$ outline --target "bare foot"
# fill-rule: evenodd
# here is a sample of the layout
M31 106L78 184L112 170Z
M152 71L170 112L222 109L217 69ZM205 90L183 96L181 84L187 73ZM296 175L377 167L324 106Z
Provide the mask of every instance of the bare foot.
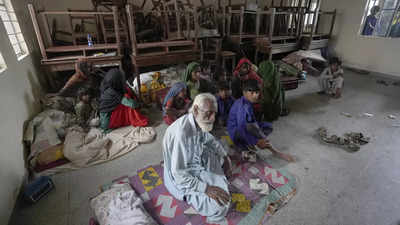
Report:
M292 156L288 154L280 153L282 152L277 152L276 155L281 158L289 162L295 162L295 158Z

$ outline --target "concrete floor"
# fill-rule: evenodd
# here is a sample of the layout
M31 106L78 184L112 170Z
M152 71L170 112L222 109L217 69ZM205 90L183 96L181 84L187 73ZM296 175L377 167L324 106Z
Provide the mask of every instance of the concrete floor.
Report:
M299 179L298 193L290 202L270 219L268 225L311 225L315 224L336 225L362 225L400 225L400 128L392 125L400 123L400 87L391 86L387 87L376 83L376 77L369 75L360 75L346 70L343 98L336 100L315 94L318 88L315 78L310 77L299 89L288 92L288 105L292 111L290 115L274 123L275 130L270 139L275 146L285 152L295 155L297 163L288 164L267 154L261 155L277 168L284 167ZM160 145L166 126L160 123L156 128L158 135L156 141L150 144L142 145L132 152L114 161L92 167L54 176L56 189L34 206L17 208L14 212L10 225L86 225L92 213L89 207L89 198L97 194L101 185L123 175L133 175L137 169L160 162L163 158ZM362 132L373 139L357 153L350 153L340 148L322 143L315 137L315 130L321 126L325 126L332 132L339 134L349 131ZM374 114L372 118L361 117L358 115L366 112ZM397 115L399 119L394 121L386 117L391 114ZM352 118L344 117L341 112L353 114Z

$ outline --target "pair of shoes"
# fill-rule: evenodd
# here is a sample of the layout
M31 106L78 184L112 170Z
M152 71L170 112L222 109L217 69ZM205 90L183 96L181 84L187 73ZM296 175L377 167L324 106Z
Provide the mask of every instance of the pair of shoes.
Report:
M322 95L326 94L325 93L325 91L320 91L318 92L317 93L317 94Z

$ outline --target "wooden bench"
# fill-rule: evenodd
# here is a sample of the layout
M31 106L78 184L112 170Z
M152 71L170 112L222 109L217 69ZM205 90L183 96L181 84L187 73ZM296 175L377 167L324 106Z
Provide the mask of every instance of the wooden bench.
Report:
M157 65L165 65L183 63L198 60L200 56L197 44L198 25L197 20L196 11L176 11L186 15L186 18L190 18L188 14L193 14L194 22L196 30L194 38L188 37L182 37L181 40L172 40L144 43L137 43L136 34L136 30L134 18L134 14L130 5L127 5L127 15L132 49L131 60L134 67L134 73L137 78L138 87L140 87L140 68ZM178 33L180 33L180 27L177 23ZM164 21L166 25L170 22ZM188 31L191 26L187 26ZM187 32L189 37L191 32ZM174 11L167 11L170 13ZM143 11L139 12L143 14ZM141 97L139 92L139 98Z

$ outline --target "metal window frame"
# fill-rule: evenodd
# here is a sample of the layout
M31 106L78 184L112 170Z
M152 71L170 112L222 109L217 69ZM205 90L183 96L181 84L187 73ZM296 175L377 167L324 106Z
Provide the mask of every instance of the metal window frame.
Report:
M2 54L0 52L0 77L2 73L7 69L7 65L4 58Z
M393 21L396 17L398 10L399 12L400 6L400 0L397 0L397 1L394 8L383 8L384 5L386 0L368 0L364 10L364 14L362 22L360 27L359 34L360 36L365 25L365 21L370 9L369 7L371 4L372 1L373 3L373 5L377 5L381 6L380 12L386 11L387 12L392 12L391 18L389 24L389 25L386 29L385 33L386 34L381 36L376 34L374 30L374 32L373 37L388 38L390 38L390 34L393 26ZM382 17L380 16L377 22L379 23L380 22ZM375 3L379 2L378 3L378 4Z
M20 26L17 18L14 20L12 20L10 14L15 14L16 18L16 14L14 9L13 8L9 9L6 4L5 1L9 1L9 2L12 8L12 4L10 0L3 0L3 3L0 3L0 6L3 6L5 10L1 9L0 10L1 11L7 13L9 20L5 21L6 20L1 19L3 23L8 22L11 24L12 32L13 33L7 34L11 45L12 45L14 53L16 54L18 60L22 59L25 56L29 54L29 51L26 44L25 38L22 32L22 31L17 32L17 30L13 23L17 23L20 28ZM16 37L17 41L15 44L11 43L11 39L10 36L13 35ZM14 50L14 45L18 45L18 46L21 51L22 52L18 53ZM22 41L19 40L17 36L19 36L17 35L21 34L23 39Z

